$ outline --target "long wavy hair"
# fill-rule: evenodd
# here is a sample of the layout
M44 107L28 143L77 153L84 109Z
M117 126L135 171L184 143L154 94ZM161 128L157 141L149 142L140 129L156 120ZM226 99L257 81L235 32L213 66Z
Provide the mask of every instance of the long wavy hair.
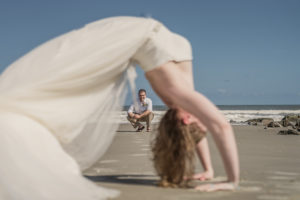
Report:
M166 187L188 187L188 179L184 177L190 177L194 174L195 164L195 153L196 143L200 141L205 134L206 133L202 132L196 123L194 123L187 125L183 124L181 120L177 116L177 109L169 109L163 117L159 125L158 131L152 143L152 149L154 166L160 178L159 186Z

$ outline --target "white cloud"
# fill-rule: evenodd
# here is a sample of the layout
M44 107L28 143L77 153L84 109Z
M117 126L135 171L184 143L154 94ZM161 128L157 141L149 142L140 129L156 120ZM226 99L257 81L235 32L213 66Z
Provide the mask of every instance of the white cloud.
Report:
M226 94L227 92L227 90L225 89L217 89L217 91L221 94Z

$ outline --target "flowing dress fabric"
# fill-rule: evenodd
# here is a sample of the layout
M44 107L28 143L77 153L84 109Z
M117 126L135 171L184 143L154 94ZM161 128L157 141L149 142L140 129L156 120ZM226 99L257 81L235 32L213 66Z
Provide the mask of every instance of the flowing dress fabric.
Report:
M91 166L101 157L110 145L118 126L116 118L124 101L128 76L126 72L137 62L144 70L148 71L170 60L178 61L191 60L191 49L187 40L180 36L171 32L160 23L152 19L129 17L115 17L97 21L53 39L36 48L9 66L0 77L0 157L1 161L0 174L0 198L7 199L29 199L33 200L46 199L53 200L84 199L88 200L103 199L116 196L119 192L96 186L82 177L81 171Z

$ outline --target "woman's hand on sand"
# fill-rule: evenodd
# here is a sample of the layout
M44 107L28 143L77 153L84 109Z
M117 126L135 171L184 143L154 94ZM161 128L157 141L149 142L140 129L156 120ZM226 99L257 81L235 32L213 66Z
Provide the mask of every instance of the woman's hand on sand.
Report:
M195 187L196 190L204 192L208 192L221 191L232 191L237 189L238 187L239 186L235 183L229 182L223 182L219 183L213 183L200 185Z
M214 176L214 175L213 171L206 171L204 172L195 174L191 177L184 177L184 180L198 180L202 181L211 180Z
M194 180L198 180L203 181L212 179L214 177L214 173L211 171L206 171L201 173L195 174L194 175L192 178Z

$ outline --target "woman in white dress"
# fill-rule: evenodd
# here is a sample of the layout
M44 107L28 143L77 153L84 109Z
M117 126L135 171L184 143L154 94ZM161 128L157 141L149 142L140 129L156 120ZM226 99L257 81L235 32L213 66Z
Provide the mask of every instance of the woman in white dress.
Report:
M126 80L132 81L132 67L137 63L144 69L145 75L156 92L166 104L172 107L178 107L194 115L211 132L220 151L228 177L228 183L220 183L214 188L221 189L238 183L239 177L239 169L237 151L233 133L231 127L213 104L192 88L191 48L187 40L180 36L171 32L160 23L152 19L129 17L113 17L91 23L80 29L72 31L49 41L36 48L9 66L0 76L0 158L1 162L0 171L0 199L60 200L77 199L93 200L115 197L119 192L99 187L82 177L81 171L89 167L101 157L111 143L118 125L114 121L115 112L119 110L124 101ZM208 186L204 185L197 189L206 190Z

